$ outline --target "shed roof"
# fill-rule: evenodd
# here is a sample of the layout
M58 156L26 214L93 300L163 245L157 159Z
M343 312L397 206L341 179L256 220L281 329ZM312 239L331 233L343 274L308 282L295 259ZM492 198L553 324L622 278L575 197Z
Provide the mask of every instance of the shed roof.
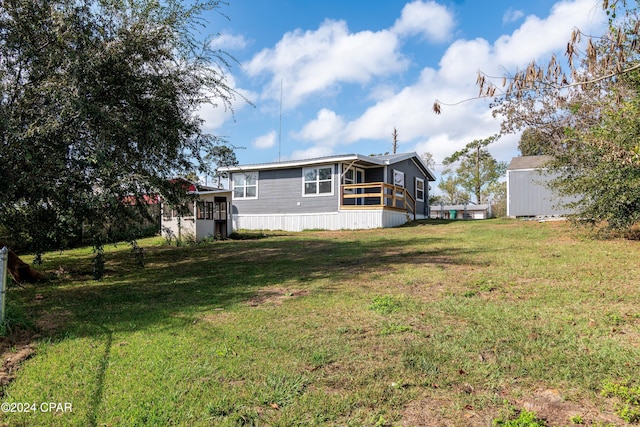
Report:
M535 169L542 168L549 162L554 158L549 155L541 155L539 156L526 156L514 157L511 161L506 170L516 170Z

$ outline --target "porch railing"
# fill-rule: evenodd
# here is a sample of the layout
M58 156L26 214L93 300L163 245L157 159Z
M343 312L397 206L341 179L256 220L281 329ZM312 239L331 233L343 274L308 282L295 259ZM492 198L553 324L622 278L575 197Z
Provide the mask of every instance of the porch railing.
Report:
M346 209L373 209L388 208L404 210L411 214L415 220L416 212L416 204L415 200L405 188L381 182L375 182L373 183L349 184L341 185L341 208Z

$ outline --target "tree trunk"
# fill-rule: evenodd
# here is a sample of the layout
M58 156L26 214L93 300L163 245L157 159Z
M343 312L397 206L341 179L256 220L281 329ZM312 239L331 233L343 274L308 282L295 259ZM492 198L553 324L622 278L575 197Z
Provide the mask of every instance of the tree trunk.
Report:
M9 250L8 255L8 266L7 270L11 279L17 283L35 283L45 281L45 277L39 272L32 268L18 257L13 251Z

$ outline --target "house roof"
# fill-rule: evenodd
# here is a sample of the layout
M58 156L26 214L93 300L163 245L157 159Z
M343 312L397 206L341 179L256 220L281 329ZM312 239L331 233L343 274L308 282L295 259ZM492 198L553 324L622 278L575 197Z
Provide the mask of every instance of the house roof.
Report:
M514 157L511 161L506 170L514 170L535 169L542 168L549 162L554 158L549 155L541 155L539 156L528 156Z
M171 180L171 182L176 183L180 183L187 193L191 193L200 194L211 193L215 193L229 191L218 187L208 186L197 183L185 178L181 177L176 177Z
M409 153L404 153L370 156L359 154L349 154L329 156L315 158L256 164L222 167L218 170L224 172L265 170L274 169L278 169L335 163L340 162L352 162L361 166L380 166L391 165L409 159L413 159L419 167L423 170L430 181L435 181L435 176L416 152Z

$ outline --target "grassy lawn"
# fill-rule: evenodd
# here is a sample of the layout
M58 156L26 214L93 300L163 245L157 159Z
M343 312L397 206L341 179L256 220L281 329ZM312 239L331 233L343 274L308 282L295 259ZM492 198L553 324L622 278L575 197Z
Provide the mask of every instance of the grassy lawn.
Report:
M33 356L23 363L10 384L4 387L3 403L36 403L35 413L1 412L0 422L12 426L268 425L273 426L312 425L394 426L491 425L492 420L515 418L522 409L533 412L548 426L589 425L627 425L638 405L623 400L640 385L640 243L623 240L600 241L589 239L566 224L493 220L472 222L424 222L394 229L357 231L248 234L242 239L185 247L165 246L160 238L139 241L147 256L144 269L138 266L127 244L107 248L106 278L93 282L90 249L47 254L41 269L52 279L47 285L12 287L7 298L22 308L39 333Z

